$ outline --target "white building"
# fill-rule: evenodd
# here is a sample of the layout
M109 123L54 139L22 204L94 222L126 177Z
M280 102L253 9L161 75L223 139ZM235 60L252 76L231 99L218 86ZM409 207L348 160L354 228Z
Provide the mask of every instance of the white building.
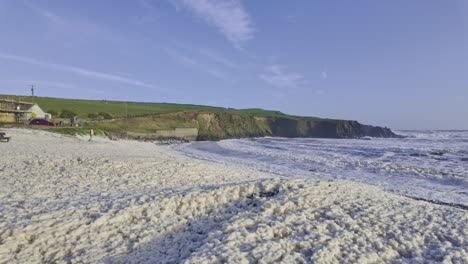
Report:
M31 105L26 110L26 111L31 112L29 118L31 118L35 116L35 118L46 118L47 113L46 113L40 108L38 104L35 103Z
M6 123L23 122L33 118L50 118L50 114L45 113L39 106L38 104L30 102L24 102L12 100L4 99L0 99L0 122Z

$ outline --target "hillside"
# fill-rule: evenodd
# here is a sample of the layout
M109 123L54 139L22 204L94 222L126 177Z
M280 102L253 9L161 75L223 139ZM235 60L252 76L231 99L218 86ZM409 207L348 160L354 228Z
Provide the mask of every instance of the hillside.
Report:
M280 112L260 109L228 109L217 107L182 104L160 103L150 103L69 99L42 97L27 97L0 95L0 98L5 98L38 103L44 111L60 113L66 110L76 113L78 117L87 120L86 128L94 128L98 130L118 137L132 135L139 134L138 138L150 139L156 137L156 131L179 128L198 128L197 140L214 140L230 138L258 137L263 136L296 137L356 138L365 136L382 137L392 137L396 136L390 129L364 125L354 121L295 116L288 115ZM111 120L97 120L87 117L104 113L109 115ZM75 129L65 128L56 128L57 131L68 133L75 133Z
M87 118L89 113L94 113L105 112L111 114L114 118L133 117L139 117L157 114L172 113L186 111L201 111L216 112L231 113L243 115L278 116L289 116L277 111L271 111L260 109L243 109L241 110L218 107L184 104L162 103L132 102L101 100L93 100L71 99L44 97L18 96L12 95L0 95L0 98L38 103L44 111L51 112L51 110L59 112L65 109L73 111L81 118Z

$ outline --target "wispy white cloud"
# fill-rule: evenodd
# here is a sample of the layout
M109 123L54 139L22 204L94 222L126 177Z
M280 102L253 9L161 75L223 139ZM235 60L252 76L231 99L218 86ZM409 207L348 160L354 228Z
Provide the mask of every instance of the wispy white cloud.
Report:
M198 60L197 59L183 54L179 51L175 49L166 47L167 48L163 48L164 51L177 62L187 67L195 68L199 70L203 71L211 75L220 79L228 80L229 78L227 74L223 71L219 69L210 67L202 63Z
M200 54L201 54L218 63L223 65L234 69L238 69L242 67L241 66L234 62L230 60L221 54L218 53L211 50L205 49L201 49L199 50Z
M53 81L40 81L42 80L36 81L32 80L28 80L28 81L29 84L33 84L41 86L47 86L64 89L69 90L79 90L80 88L80 87L74 84L61 82Z
M214 68L205 68L204 70L208 73L220 79L221 79L225 80L230 81L229 75L224 72L224 71Z
M85 91L91 93L100 94L104 94L106 91L94 89L90 89L82 87L73 83L69 83L57 81L42 80L32 79L15 79L13 80L2 80L2 84L25 87L29 87L29 85L34 84L40 90L48 89L53 88L57 88L63 91L81 91L81 92Z
M325 94L325 90L321 89L317 89L319 90L315 90L315 93L318 95L324 95Z
M321 72L322 76L322 77L324 80L328 78L328 72L327 71L323 71Z
M132 22L138 25L147 24L155 22L157 19L157 15L154 13L157 13L158 9L155 2L150 0L137 0L136 2L144 12L144 14L142 15L137 16L132 19Z
M140 0L136 1L140 6L141 7L144 9L149 10L155 10L156 8L153 4L151 0Z
M290 14L286 15L283 17L284 21L285 21L289 23L297 23L298 21L298 16L295 14Z
M326 80L328 77L328 72L327 67L325 64L323 71L321 72L322 76L322 79Z
M191 57L184 55L180 52L175 49L166 47L162 49L171 57L179 63L185 66L196 66L199 64L197 60Z
M67 90L76 90L80 87L74 84L57 81L47 81L34 79L2 79L2 83L15 86L22 86L26 87L33 84L37 86L51 87L64 89Z
M66 20L54 13L48 10L35 5L28 1L23 1L24 4L31 10L40 17L47 23L49 27L53 28L55 30L63 30L67 24Z
M24 1L24 5L31 10L33 15L41 19L39 20L46 25L47 32L45 32L46 36L57 38L63 43L78 45L78 43L89 42L95 43L98 39L114 43L127 43L131 38L126 37L119 34L115 31L100 24L88 18L73 17L61 14L58 14L46 8L39 6L34 2Z
M172 0L172 1L178 10L184 8L191 11L203 19L208 23L214 26L237 48L242 48L245 43L253 37L254 29L249 15L243 6L240 0Z
M207 48L197 48L192 45L188 45L184 42L180 41L174 41L173 46L177 49L179 53L191 54L191 55L196 57L205 62L213 64L213 62L219 65L215 66L223 66L227 68L240 69L241 67L239 64L233 61L220 52L216 50Z
M85 77L100 80L110 81L124 84L154 89L163 90L167 90L157 86L133 79L118 75L97 71L92 70L80 67L73 66L46 62L26 57L9 54L0 52L0 59L8 60L47 68L59 71L66 72Z
M148 24L152 23L156 21L156 18L153 16L147 15L143 15L141 16L137 16L132 19L132 22L135 24L139 25Z
M266 66L263 73L259 74L258 77L271 85L282 88L297 88L304 84L305 80L302 74L291 72L287 72L287 68L288 67L276 64Z

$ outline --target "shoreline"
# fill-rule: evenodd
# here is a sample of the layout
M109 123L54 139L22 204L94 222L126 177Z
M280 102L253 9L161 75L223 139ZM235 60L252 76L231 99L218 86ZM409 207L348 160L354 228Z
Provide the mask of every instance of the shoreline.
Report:
M86 137L65 136L39 130L5 129L12 141L0 145L0 150L5 158L0 166L0 206L3 216L0 220L0 262L95 262L100 263L125 262L162 263L171 261L191 263L224 261L231 262L251 261L324 262L439 261L468 262L468 214L466 210L419 201L385 192L375 187L347 181L320 181L308 179L289 179L243 167L219 164L187 157L168 148L151 143L128 140L114 141L99 137L89 143Z
M417 201L421 201L433 204L444 206L446 206L463 210L468 211L468 206L463 204L451 203L435 200L427 199L419 197L408 196L404 196L403 194L403 196Z
M206 135L201 133L198 128L191 127L164 129L156 130L152 132L140 132L130 131L123 129L110 131L96 126L89 125L75 127L65 126L50 127L44 126L33 126L25 124L0 124L0 128L9 129L31 129L47 131L60 134L80 136L89 134L89 129L94 129L95 133L98 133L112 140L124 139L127 140L134 140L146 142L151 141L170 141L191 142L216 141L232 139L243 139L265 137L288 138L318 138L341 139L353 139L368 140L372 137L379 138L404 138L404 136L393 133L390 129L367 125L363 125L355 121L346 121L359 126L363 132L356 128L341 134L328 131L327 133L323 132L318 133L317 131L306 134L302 134L286 133L280 129L274 133L273 132L251 133L238 133L231 134L226 132L218 131L221 135ZM352 129L346 125L347 129ZM386 131L380 133L379 130ZM104 121L107 123L111 121Z

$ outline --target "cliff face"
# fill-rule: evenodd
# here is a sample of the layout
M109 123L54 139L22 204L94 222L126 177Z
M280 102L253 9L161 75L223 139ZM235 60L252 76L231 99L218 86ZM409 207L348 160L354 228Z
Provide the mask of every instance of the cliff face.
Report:
M197 140L214 140L230 138L238 138L268 136L287 137L291 138L298 137L342 138L357 138L366 136L377 137L399 137L388 128L384 128L375 126L363 125L356 121L322 119L302 118L272 117L260 117L244 116L222 113L206 113L197 115L197 119L199 126L199 134Z
M199 132L197 140L215 140L233 138L258 137L272 135L271 130L266 119L249 116L243 116L224 113L205 113L197 115L197 121L199 125Z

